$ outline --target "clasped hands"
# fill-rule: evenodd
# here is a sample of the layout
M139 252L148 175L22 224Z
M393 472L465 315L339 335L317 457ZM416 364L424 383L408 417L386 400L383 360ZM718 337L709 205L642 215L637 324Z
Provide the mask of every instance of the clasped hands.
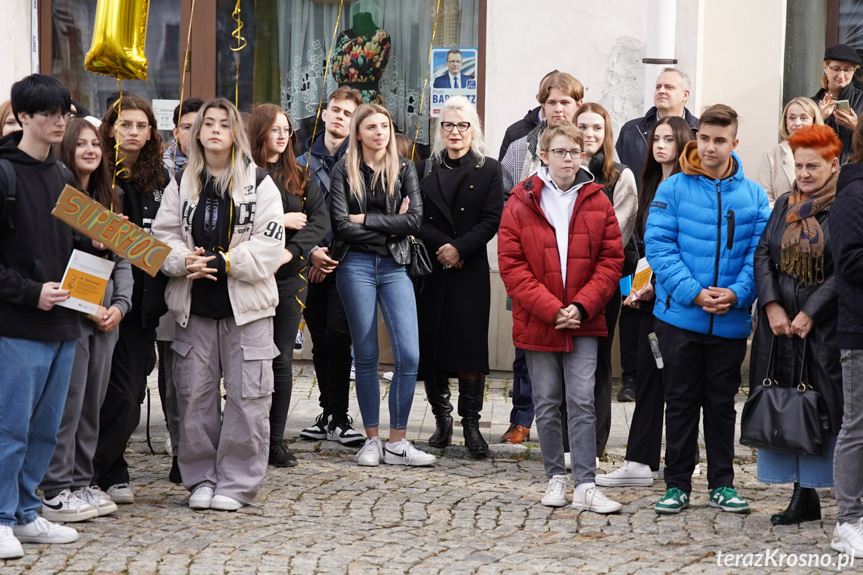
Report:
M559 330L566 329L579 329L581 324L581 316L578 307L574 304L570 304L569 306L560 309L556 314L554 319L555 329Z
M715 287L712 286L702 290L695 298L692 302L695 305L699 306L706 312L718 315L722 315L728 312L730 308L737 303L737 296L731 289Z
M188 279L195 279L204 278L217 281L215 274L219 271L215 268L208 267L208 264L217 256L213 255L207 256L203 247L198 246L193 253L185 255L186 268L189 273L187 276Z
M814 325L814 320L807 314L802 311L798 312L793 322L782 307L778 302L774 301L765 305L764 308L771 330L776 335L784 335L789 338L797 336L804 340Z

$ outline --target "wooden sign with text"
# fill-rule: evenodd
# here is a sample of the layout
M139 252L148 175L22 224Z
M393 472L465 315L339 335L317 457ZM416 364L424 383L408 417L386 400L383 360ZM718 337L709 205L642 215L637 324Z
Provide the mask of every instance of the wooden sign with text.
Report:
M122 257L154 278L172 249L141 228L109 210L85 194L67 184L51 214L88 237L105 245L107 249Z

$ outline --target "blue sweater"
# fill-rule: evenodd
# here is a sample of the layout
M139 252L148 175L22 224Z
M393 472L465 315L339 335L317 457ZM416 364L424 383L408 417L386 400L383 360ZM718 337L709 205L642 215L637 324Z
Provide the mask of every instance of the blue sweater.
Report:
M753 255L770 214L769 202L763 188L745 177L738 156L732 153L734 165L731 177L718 181L701 175L676 174L661 184L651 205L645 235L646 256L657 278L654 314L658 319L677 327L699 333L737 339L749 337L751 329L750 308L756 296L753 272ZM710 314L692 303L701 290L711 286L729 288L737 295L737 304L723 315Z

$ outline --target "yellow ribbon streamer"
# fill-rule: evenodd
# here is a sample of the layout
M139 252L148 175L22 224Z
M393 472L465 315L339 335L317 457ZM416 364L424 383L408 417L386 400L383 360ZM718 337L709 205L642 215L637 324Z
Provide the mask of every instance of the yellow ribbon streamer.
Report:
M412 157L415 157L416 149L416 141L418 140L421 124L424 118L422 113L424 102L424 98L428 87L431 64L432 60L432 49L433 49L440 12L441 0L438 0L435 15L435 21L428 54L428 61L427 70L421 95L421 99L419 108L418 121L412 148Z
M112 177L112 190L116 191L116 181L117 177L128 178L129 169L125 166L121 165L126 156L120 151L120 146L124 139L121 133L115 127L114 132L115 139L114 150L115 154L114 171ZM121 81L118 77L117 82L117 88L120 95L117 100L112 104L117 112L117 119L115 123L121 121L122 115L122 99L123 95L121 85Z
M240 65L239 66L240 57L239 53L247 44L246 39L242 36L241 31L244 26L241 17L241 11L240 0L237 0L234 10L231 17L237 22L237 26L236 31L232 32L232 36L237 39L237 46L229 48L237 54L235 84L235 106L239 107L238 98L239 77Z
M315 118L315 123L313 129L313 133L309 147L309 154L311 154L311 150L314 143L317 132L318 123L324 100L326 96L326 84L330 67L333 52L340 22L344 0L340 0L339 8L335 25L331 41L330 48L326 62L318 108ZM305 175L308 179L309 162L306 162Z

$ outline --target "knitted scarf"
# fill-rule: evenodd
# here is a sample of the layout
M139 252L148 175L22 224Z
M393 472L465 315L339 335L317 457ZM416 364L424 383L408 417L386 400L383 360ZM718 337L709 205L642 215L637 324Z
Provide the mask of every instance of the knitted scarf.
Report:
M802 285L824 282L824 244L823 231L816 217L818 213L834 201L838 176L836 171L821 188L805 196L799 192L795 183L788 201L786 220L787 226L782 236L780 268L783 273L796 276Z

